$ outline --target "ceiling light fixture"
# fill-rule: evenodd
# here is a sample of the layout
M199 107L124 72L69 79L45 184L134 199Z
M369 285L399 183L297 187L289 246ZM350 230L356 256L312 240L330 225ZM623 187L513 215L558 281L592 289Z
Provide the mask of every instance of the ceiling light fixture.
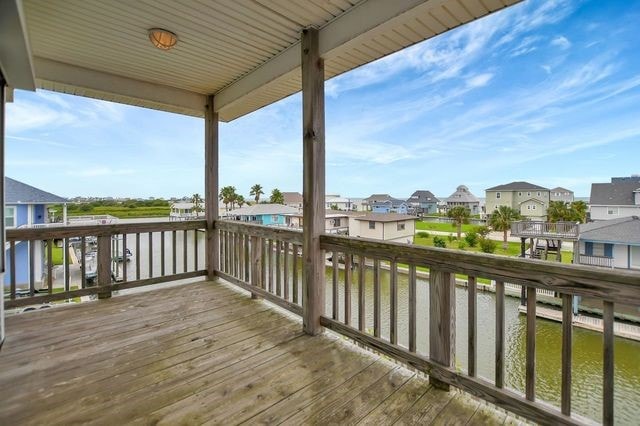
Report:
M153 45L158 48L162 50L168 50L172 48L176 45L178 40L176 34L167 30L159 28L152 28L148 30L149 38Z

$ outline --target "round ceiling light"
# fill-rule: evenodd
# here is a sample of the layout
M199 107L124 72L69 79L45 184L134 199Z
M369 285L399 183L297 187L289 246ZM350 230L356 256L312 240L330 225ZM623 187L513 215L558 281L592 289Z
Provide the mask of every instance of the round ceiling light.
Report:
M176 34L164 29L157 28L153 28L148 30L149 39L153 44L156 47L163 50L168 50L172 48L176 45L178 40Z

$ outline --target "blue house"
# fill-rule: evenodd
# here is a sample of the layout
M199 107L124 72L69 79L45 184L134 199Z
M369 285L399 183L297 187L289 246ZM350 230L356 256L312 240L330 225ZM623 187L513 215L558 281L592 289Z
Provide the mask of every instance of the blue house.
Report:
M298 213L299 209L280 204L255 204L246 206L227 212L225 216L229 219L265 225L276 226L286 226L285 215Z
M38 225L48 223L50 219L47 210L47 206L53 204L65 204L65 210L67 200L63 198L10 178L6 176L5 181L5 225L6 229ZM40 282L44 268L44 242L34 242L20 241L15 244L16 256L16 283L20 288L29 282L29 268L30 244L34 245L32 252L36 260L34 264L34 281ZM10 284L11 274L10 250L8 244L5 251L6 272L4 278L5 287Z
M431 191L425 190L416 190L407 201L408 206L410 210L410 213L417 214L436 214L438 211L438 204L440 201Z
M579 225L579 244L578 263L588 265L611 268L630 269L640 269L640 217L635 216L599 221Z
M391 213L408 214L408 207L407 203L401 200L393 198L383 201L378 201L371 204L372 212L377 213Z

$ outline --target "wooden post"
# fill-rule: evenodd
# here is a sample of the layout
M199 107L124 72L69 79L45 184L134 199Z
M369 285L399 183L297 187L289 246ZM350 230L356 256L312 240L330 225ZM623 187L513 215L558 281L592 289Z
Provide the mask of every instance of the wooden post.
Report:
M558 240L557 256L557 260L558 262L562 262L561 247L562 249L562 240Z
M0 210L0 243L3 248L6 245L5 221L5 214L4 210L5 202L5 128L5 117L6 83L0 70L0 202L2 207ZM4 289L0 293L0 349L5 339L4 318ZM6 270L6 254L2 254L0 261L0 280L4 281L4 274ZM11 272L12 277L16 277L15 264L13 264ZM12 247L12 255L15 259L15 247ZM12 293L12 297L15 297L15 284ZM15 282L12 278L12 284ZM7 252L3 249L3 253Z
M455 351L455 289L454 274L437 270L432 268L430 271L429 294L429 301L430 305L429 312L429 345L430 359L435 362L447 367L454 367ZM429 381L434 387L449 391L449 385L430 376Z
M97 240L98 255L97 271L98 287L99 285L98 296L99 299L106 299L111 297L111 235L98 235Z
M324 61L319 54L319 31L315 28L306 28L301 33L303 130L303 284L304 288L303 309L303 328L306 333L313 335L321 333L320 316L324 314L325 302L325 277L324 256L320 246L319 236L324 233L325 217L325 127L324 104Z
M256 236L251 236L251 284L256 287L262 288L261 280L262 276L261 272L262 268L261 261L262 263L262 246L263 246L261 238ZM256 299L259 297L254 293L252 293L251 298Z
M220 256L219 255L219 234L215 227L215 222L218 218L219 213L218 208L218 190L219 182L218 178L219 158L219 134L218 127L219 119L214 107L214 96L208 96L205 112L205 214L207 225L206 264L208 279L213 279L216 271L219 267Z

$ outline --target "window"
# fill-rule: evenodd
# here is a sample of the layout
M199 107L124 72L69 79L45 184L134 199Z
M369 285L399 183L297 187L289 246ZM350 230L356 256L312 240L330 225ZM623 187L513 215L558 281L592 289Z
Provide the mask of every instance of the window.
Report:
M373 221L369 221L368 226L369 224L369 229L375 229L376 227L375 225L377 224Z
M616 207L608 207L607 212L608 215L618 215L618 208Z
M531 192L527 192L527 196L531 196Z
M5 207L5 227L7 228L11 228L16 227L16 207L12 206L8 207Z
M272 215L271 217L271 221L274 222L278 222L278 215Z
M537 194L538 198L539 197L541 196L541 192L538 191Z
M400 231L405 230L405 223L399 223L401 222L397 223L397 230Z
M536 210L536 205L533 205L532 208L532 210Z
M527 210L531 210L531 205L527 205Z
M501 198L501 194L502 193L498 192L496 194L496 199L500 199Z
M593 243L592 248L592 255L595 256L601 256L601 257L605 255L604 244L602 243Z

